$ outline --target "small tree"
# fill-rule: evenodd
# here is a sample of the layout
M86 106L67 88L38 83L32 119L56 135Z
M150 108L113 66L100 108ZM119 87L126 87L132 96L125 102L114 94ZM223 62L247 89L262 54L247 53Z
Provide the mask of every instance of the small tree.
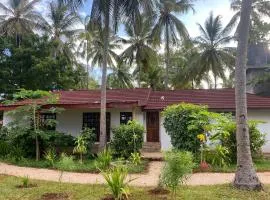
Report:
M12 127L17 127L25 130L26 129L30 132L32 136L35 140L36 152L36 160L38 161L40 158L40 149L39 138L46 137L46 135L42 129L42 126L40 117L40 113L44 110L44 106L54 104L58 101L58 96L46 91L37 90L35 91L22 89L13 95L13 99L3 102L8 105L12 105L19 101L22 101L23 106L19 106L14 110L8 112L8 115L12 117L13 121L8 125ZM51 109L46 110L47 112L56 113L61 112L61 109L53 108L49 108ZM51 119L44 123L50 126L55 125L57 122Z
M194 166L192 153L188 152L182 152L174 150L173 151L169 151L165 153L165 164L160 178L160 182L165 186L171 189L172 191L172 196L175 200L176 194L177 188L180 183L183 184L187 179L189 174L191 174Z
M83 154L86 154L87 152L87 143L86 138L82 135L81 135L77 137L75 141L75 146L73 150L73 153L77 153L80 154L80 162L82 165L83 161Z

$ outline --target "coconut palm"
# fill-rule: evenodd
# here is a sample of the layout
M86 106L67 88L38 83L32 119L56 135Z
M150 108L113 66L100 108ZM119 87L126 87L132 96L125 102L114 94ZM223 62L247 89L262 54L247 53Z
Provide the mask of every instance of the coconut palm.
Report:
M89 63L90 59L89 54L91 42L93 38L93 35L89 28L90 16L87 16L83 19L81 19L83 26L84 24L84 29L80 30L77 36L79 43L77 51L79 55L80 56L84 59L86 60L87 81L87 88L89 88Z
M131 16L131 22L133 17L138 11L141 8L147 8L151 7L153 0L131 0L133 1L127 0L93 0L92 7L91 16L91 20L93 24L98 24L102 27L103 31L103 53L102 73L101 88L101 102L100 125L101 123L100 130L100 137L99 150L103 150L106 146L106 95L107 73L107 65L109 48L109 44L110 30L117 30L120 20L120 18L124 18L126 21Z
M4 4L0 2L0 10L5 11L3 12L6 14L0 15L0 35L6 35L11 36L16 38L16 43L19 47L20 46L20 42L23 35L25 34L32 33L36 30L40 30L44 27L45 19L41 16L42 15L34 10L34 6L40 1L38 0L9 0L8 5L4 5Z
M192 0L160 0L157 4L158 11L157 16L157 21L154 27L152 32L152 36L156 44L160 44L162 39L166 40L165 41L165 50L166 54L165 58L166 68L166 73L165 84L168 89L169 70L170 46L178 43L180 39L184 41L189 40L189 35L187 30L185 26L182 21L177 18L176 15L182 14L186 13L191 10L195 10L193 8Z
M153 22L154 21L150 18L152 17L147 17L143 15L138 15L136 16L136 20L133 24L127 23L125 25L125 30L127 34L128 38L129 39L123 39L122 42L128 46L121 55L121 60L128 63L130 65L131 65L136 62L136 68L134 72L138 73L138 78L139 76L138 82L140 88L140 84L141 80L140 81L141 72L143 71L145 72L150 68L151 62L155 62L157 59L157 55L155 49L154 50L150 44L151 37L150 39Z
M236 109L236 113L237 131L236 135L237 143L237 170L235 174L234 185L238 188L242 189L255 190L262 189L262 186L255 171L252 160L250 146L250 138L248 126L247 121L247 107L246 84L246 67L247 51L249 35L250 20L250 16L252 11L252 0L246 0L242 2L240 21L238 34L239 33L236 64L235 77L236 81L235 82Z
M103 41L104 35L104 31L96 31L92 33L92 38L90 46L89 46L87 58L91 59L93 61L91 62L92 66L102 66L103 61L104 57L104 39ZM119 42L121 39L115 35L114 35L112 31L110 31L108 47L107 62L109 68L111 68L116 67L120 59L119 56L114 52L117 50L121 48L120 42Z
M224 46L234 39L230 36L231 28L230 26L222 27L221 16L214 17L212 11L209 17L205 20L204 28L202 25L198 24L201 36L197 37L196 42L200 49L200 58L198 64L201 67L198 70L198 74L204 74L210 72L212 72L214 76L214 83L216 89L217 87L217 78L225 79L225 72L227 68L232 69L234 65L234 58L232 49Z
M252 3L251 19L250 24L251 22L251 28L257 23L261 23L262 21L262 17L270 18L270 1L268 0L253 0ZM241 8L242 0L232 0L231 5L232 10L236 11L229 24L232 26L234 26L238 24L240 18L241 12ZM238 26L237 31L239 28Z
M108 75L108 83L109 87L114 88L133 88L132 79L132 77L130 73L129 72L129 68L127 65L123 64L119 64L111 69L114 71Z
M71 49L66 47L72 47L74 48L73 39L72 37L80 30L76 29L75 30L75 25L77 25L80 21L78 16L73 12L69 11L68 6L61 3L61 0L57 0L56 2L51 2L49 5L49 12L48 17L51 23L47 23L46 28L47 33L55 43L56 45L55 50L52 54L56 57L59 53L63 53L67 54L70 58L74 59L73 52L69 50Z

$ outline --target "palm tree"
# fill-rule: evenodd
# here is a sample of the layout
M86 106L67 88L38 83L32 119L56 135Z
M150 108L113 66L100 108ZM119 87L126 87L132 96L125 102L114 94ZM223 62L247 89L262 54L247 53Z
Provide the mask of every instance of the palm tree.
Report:
M86 78L87 84L87 89L89 89L89 63L90 59L89 54L91 42L93 39L93 35L89 28L90 16L87 16L83 19L81 19L83 26L84 24L84 29L81 30L77 36L79 43L77 51L79 55L80 56L84 59L86 59L86 63L87 79Z
M4 35L11 36L16 38L16 43L19 47L23 35L29 33L33 33L34 30L39 30L43 28L44 26L45 20L41 15L41 14L35 11L34 10L34 6L40 1L38 0L10 0L7 5L2 4L4 3L0 3L0 10L4 11L5 14L1 15L0 16L0 35Z
M221 16L214 17L211 11L210 15L205 22L204 27L202 25L198 24L200 32L201 32L201 36L197 37L195 41L198 45L200 49L200 57L198 65L200 65L199 74L204 74L210 71L214 74L214 85L217 89L217 77L225 79L225 72L226 68L232 69L234 65L234 59L233 52L231 48L223 47L228 43L233 40L233 37L229 35L231 31L231 26L222 27Z
M250 142L249 131L247 121L247 109L246 86L246 69L247 49L249 36L250 18L251 13L252 9L252 0L246 0L242 1L241 14L239 28L239 34L238 43L236 64L235 77L236 81L235 82L236 110L237 132L236 136L237 142L237 170L235 174L234 184L237 188L244 189L252 190L257 189L262 189L262 186L257 176L253 165L250 148Z
M262 21L262 17L267 17L269 20L270 16L270 1L268 0L253 0L252 3L251 19L250 24L251 22L251 29L255 24L263 22ZM241 13L241 8L242 0L232 0L231 5L232 10L236 11L229 24L231 25L229 26L235 26L239 21ZM237 31L238 33L239 27L239 26L238 24Z
M191 10L195 10L193 8L192 0L160 0L157 5L158 11L157 21L154 27L152 32L152 36L156 44L160 44L163 37L165 41L165 50L166 54L165 58L166 68L166 73L165 84L168 89L169 70L170 50L170 44L175 45L181 38L184 42L189 39L189 35L187 30L183 22L176 17L177 14L182 14L186 13Z
M133 88L132 77L130 73L129 72L129 68L127 65L123 64L118 64L118 65L112 68L113 72L109 74L107 80L108 78L108 83L109 87L114 88Z
M131 0L133 1L127 0L93 0L92 7L91 16L91 20L93 24L99 24L102 28L104 32L102 40L103 40L103 58L102 69L101 92L101 100L100 125L101 123L100 130L100 137L99 150L103 150L106 146L106 96L107 74L107 64L108 58L110 29L116 31L120 21L120 18L123 17L126 19L128 19L130 15L132 20L135 12L136 14L140 8L143 7L151 8L152 0Z
M104 38L104 31L100 30L95 30L97 31L92 32L92 38L90 46L89 46L87 58L91 59L92 60L91 64L93 65L91 66L102 66L103 61L104 57L104 50L105 46L103 38ZM121 48L120 42L119 42L121 39L115 35L114 35L112 31L110 31L109 34L108 50L107 57L107 61L108 67L112 68L117 66L118 62L120 61L120 57L115 53L116 50Z
M150 39L152 29L153 21L151 17L147 17L143 15L137 15L136 18L135 22L133 24L127 23L125 25L125 30L127 34L128 38L129 39L123 39L122 42L128 46L125 50L121 55L121 60L128 63L130 65L131 65L136 62L136 65L137 69L133 72L138 73L138 84L140 88L141 84L140 86L141 79L140 81L141 73L142 71L146 71L150 68L151 62L155 62L157 60L157 56L156 52L152 47L150 44L151 37Z
M67 55L71 60L75 60L75 58L73 52L71 51L71 47L74 48L74 40L72 40L76 33L78 33L79 29L75 29L75 25L80 22L79 17L73 12L69 11L68 6L61 3L61 0L57 0L56 2L51 2L49 5L49 12L48 17L51 22L51 24L47 23L46 28L47 34L49 34L52 40L55 44L56 45L55 50L53 54L55 58L59 53L63 53Z

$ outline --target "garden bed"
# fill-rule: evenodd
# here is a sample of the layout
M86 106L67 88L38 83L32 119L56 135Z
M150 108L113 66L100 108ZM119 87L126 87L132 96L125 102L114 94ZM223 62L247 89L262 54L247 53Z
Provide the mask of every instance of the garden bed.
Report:
M24 189L19 189L15 187L22 180L16 177L4 176L5 178L2 179L0 174L0 200L13 199L19 199L30 200L35 199L39 200L44 199L44 195L46 197L51 196L47 194L68 194L71 199L78 200L83 199L100 200L105 197L110 193L106 186L102 185L88 185L78 184L58 183L43 181L37 181L31 180L31 182L37 184L39 187ZM265 191L260 192L256 192L237 190L232 187L228 184L224 185L204 186L182 186L178 188L177 193L177 199L189 200L198 199L202 200L223 199L231 199L244 200L248 199L259 200L265 200L270 199L270 192L269 194L270 185L265 185ZM153 194L148 191L154 188L144 187L131 187L130 190L131 196L128 198L131 200L152 200L171 199L171 193L167 194Z
M18 161L17 161L13 159L5 159L1 158L0 161L5 163L23 167L42 168L59 170L71 172L88 173L99 173L99 171L96 167L95 164L95 160L85 160L83 164L82 164L78 162L74 162L72 166L71 165L65 166L58 165L56 162L55 167L50 167L49 163L45 160L36 161L32 159L28 159L24 158ZM135 164L129 163L127 165L129 174L130 173L146 173L148 169L149 161L147 160L142 160L142 163L138 165L133 165Z

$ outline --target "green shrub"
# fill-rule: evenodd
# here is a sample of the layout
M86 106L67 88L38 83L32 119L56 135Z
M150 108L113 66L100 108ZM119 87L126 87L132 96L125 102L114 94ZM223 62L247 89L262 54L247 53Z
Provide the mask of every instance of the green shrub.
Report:
M44 157L49 163L51 167L54 167L55 163L57 157L56 152L54 148L49 148L45 153Z
M96 140L96 135L94 131L92 131L94 130L89 128L85 128L81 131L80 135L82 135L85 139L87 143L87 152L91 152L93 146Z
M226 120L228 121L220 122L217 126L216 130L216 134L211 137L211 140L214 141L218 140L221 144L224 147L229 150L229 152L228 156L231 161L235 163L237 159L237 154L236 133L236 123L232 120ZM261 150L262 146L266 143L265 136L265 134L261 133L258 129L257 127L259 123L263 123L258 121L252 121L252 120L248 122L250 136L251 150L252 157L255 158L261 154Z
M161 181L160 179L161 184L171 189L174 196L174 198L176 194L176 190L179 184L180 183L184 183L187 179L189 174L191 174L194 166L193 157L192 153L173 150L174 151L171 151L165 152L165 164L162 170L161 176L160 177Z
M102 171L106 170L110 167L112 160L112 153L110 149L105 149L105 150L99 153L98 152L98 157L97 157L95 162L96 168Z
M11 150L8 156L16 161L19 161L25 157L25 152L23 148L17 145L16 145L12 147L11 146Z
M114 152L115 156L120 157L122 157L126 159L130 157L131 153L140 152L138 151L142 148L143 140L144 128L142 125L135 121L130 121L126 124L121 125L117 128L113 129L113 138L111 144L112 149Z
M1 141L0 139L0 157L5 157L10 153L11 149L10 145L5 141Z
M183 104L169 106L161 113L164 117L164 122L163 124L165 128L167 133L171 138L171 142L174 148L185 151L198 152L200 148L200 142L197 138L197 135L204 133L207 130L205 130L210 123L209 120L209 113L206 107L189 104L181 103Z
M75 146L73 150L73 153L77 153L80 154L80 162L82 165L83 161L83 155L87 153L87 142L86 138L82 135L78 136L75 140Z
M213 166L224 167L228 166L230 164L230 160L229 156L230 152L228 148L223 146L219 144L212 149L209 149L205 151L205 156L207 163L209 163Z
M140 153L136 152L137 153L131 153L130 159L131 163L135 165L136 166L140 165L142 162Z
M114 167L108 171L102 173L103 176L115 200L117 200L128 199L129 189L128 190L128 185L129 181L126 181L126 180L128 173L127 168L124 166L117 166L115 167Z
M60 159L56 164L56 166L59 170L66 171L70 171L74 169L76 165L75 161L74 163L74 158L71 156L69 156L64 153L62 153Z

